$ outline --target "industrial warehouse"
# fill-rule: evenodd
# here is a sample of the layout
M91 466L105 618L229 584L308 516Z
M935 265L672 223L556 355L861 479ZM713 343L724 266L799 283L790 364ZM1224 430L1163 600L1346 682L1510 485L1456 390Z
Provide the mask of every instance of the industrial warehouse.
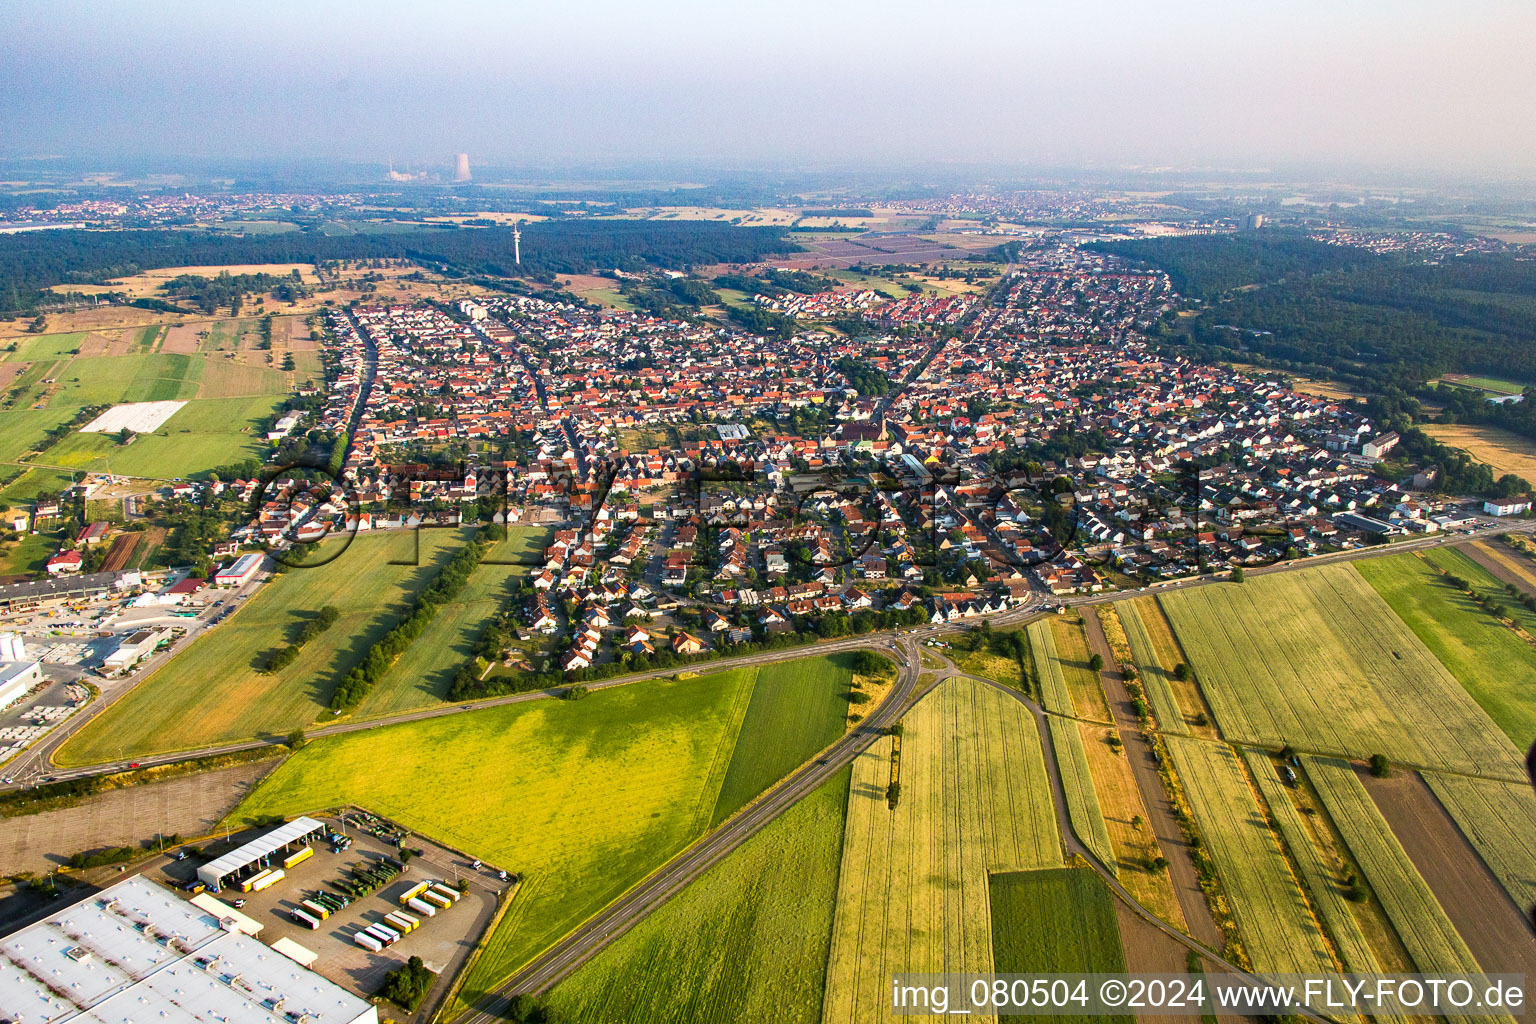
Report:
M300 817L277 828L198 868L197 874L200 881L217 891L242 880L264 874L272 868L274 861L281 863L287 856L322 838L329 831L322 822L308 817Z
M42 1024L69 1019L104 1024L132 1024L152 1020L172 1024L217 1020L254 1024L377 1024L377 1008L308 969L284 951L266 945L150 881L134 876L0 941L0 1003L6 1019L17 1024Z

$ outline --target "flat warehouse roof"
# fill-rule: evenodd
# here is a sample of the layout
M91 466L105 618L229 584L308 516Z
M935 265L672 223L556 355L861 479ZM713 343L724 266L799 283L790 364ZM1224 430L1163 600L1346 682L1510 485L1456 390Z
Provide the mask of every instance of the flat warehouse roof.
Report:
M316 1024L372 1024L378 1019L375 1008L276 950L238 932L226 931L219 920L137 875L0 940L0 1013L20 1024L47 1024L67 1020L87 1024L191 1024L220 1020L250 1024L289 1024L300 1019Z
M300 817L277 828L198 868L199 880L216 887L221 879L236 872L290 844L325 830L324 823L308 817Z

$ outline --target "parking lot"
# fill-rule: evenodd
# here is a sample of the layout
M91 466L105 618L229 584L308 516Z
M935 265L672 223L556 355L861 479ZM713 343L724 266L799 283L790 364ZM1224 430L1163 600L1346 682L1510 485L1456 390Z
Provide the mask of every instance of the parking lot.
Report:
M417 955L442 978L432 994L438 997L471 950L494 913L500 891L508 886L493 869L474 870L470 861L419 836L409 835L403 846L423 853L411 858L401 875L373 894L359 898L324 920L317 931L295 921L290 912L319 891L335 896L341 891L330 883L350 877L352 867L372 865L386 857L398 859L400 850L392 842L357 827L359 820L349 813L346 825L336 817L320 818L332 829L352 839L351 847L335 854L325 842L314 844L314 855L286 870L284 879L261 892L244 893L228 887L217 897L232 906L243 899L238 911L262 925L261 940L269 944L284 936L317 954L314 970L361 995L372 995L383 982L385 974ZM401 907L400 896L420 882L437 879L454 888L460 879L469 881L468 891L455 905L430 917ZM420 926L378 954L355 944L352 936L396 910L419 920ZM196 867L210 858L204 856L175 861L168 858L146 873L172 885L182 885L196 878ZM231 844L249 838L232 835Z

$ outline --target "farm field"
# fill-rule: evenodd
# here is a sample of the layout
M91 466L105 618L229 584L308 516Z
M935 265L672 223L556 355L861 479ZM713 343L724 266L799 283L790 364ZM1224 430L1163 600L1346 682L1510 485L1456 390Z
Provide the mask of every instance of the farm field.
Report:
M1306 756L1302 761L1330 816L1350 848L1364 876L1420 971L1431 973L1478 973L1482 970L1364 788L1351 765L1344 761Z
M1383 751L1406 763L1464 771L1510 775L1519 768L1515 748L1454 677L1352 566L1345 565L1260 577L1241 584L1219 584L1162 596L1160 601L1194 667L1222 734L1232 741L1275 747L1291 744L1312 752L1362 757Z
M994 954L993 971L1000 974L1091 973L1115 973L1127 970L1116 916L1115 899L1103 881L1089 869L1071 867L992 875L989 887ZM1131 1015L1076 1017L1068 1015L1050 1018L1061 1022L1110 1022L1128 1024L1136 1019ZM1001 1015L1002 1020L1031 1019L1021 1015Z
M308 726L326 711L334 686L371 644L390 628L413 595L454 552L457 539L447 531L423 531L432 555L419 566L389 565L403 553L408 534L358 536L344 553L320 568L290 570L279 575L228 620L203 635L68 740L55 755L60 765L84 765L133 756L184 750L267 735L285 735L292 729ZM270 675L256 671L262 655L289 640L305 617L329 603L341 610L338 621L304 648L292 664ZM367 586L339 586L339 580L367 581Z
M749 704L712 814L711 827L725 820L797 767L843 735L848 706L851 655L844 654L772 663L753 669L740 670L754 677Z
M314 740L286 762L233 815L239 822L273 814L289 816L352 802L365 806L493 864L524 875L524 884L465 982L461 999L470 1005L513 971L685 847L701 833L719 792L720 774L751 678L745 673L729 672L678 680L661 679L595 691L582 701L536 700Z
M1444 424L1424 423L1422 429L1430 436L1448 445L1462 449L1475 459L1490 466L1496 476L1512 473L1528 480L1536 480L1536 444L1521 435L1494 426L1467 424Z
M445 702L453 676L473 655L473 649L485 623L500 609L517 570L507 566L480 564L455 599L441 606L419 637L379 681L354 713L357 718L375 718ZM432 557L424 540L422 558Z
M1361 562L1358 572L1446 668L1511 742L1509 746L1515 758L1536 739L1536 650L1441 578L1431 563L1408 554ZM1488 590L1503 590L1486 571L1461 555L1455 560L1443 560L1439 564ZM1518 764L1480 765L1485 773L1517 778ZM1515 614L1525 617L1524 609L1516 609ZM1457 767L1449 764L1430 767Z
M1347 899L1343 876L1344 864L1325 855L1317 836L1299 811L1289 789L1278 776L1276 762L1265 752L1249 750L1243 752L1243 758L1300 873L1301 878L1347 971L1358 973L1382 973L1382 967L1351 902ZM1402 964L1403 969L1411 969L1411 964Z
M1290 869L1278 841L1264 819L1241 762L1228 745L1170 735L1165 738L1196 823L1226 893L1244 946L1255 971L1283 973L1332 973L1337 969L1316 921Z
M845 769L789 810L555 988L546 1000L559 1018L604 1024L711 1024L726 1021L766 1024L818 1024L820 1017L851 770Z
M1094 785L1078 722L1052 715L1047 721L1066 799L1070 823L1080 842L1088 849L1112 872L1117 870L1117 863Z
M1133 656L1133 662L1137 670L1145 694L1159 728L1164 732L1182 734L1189 731L1189 725L1172 689L1172 678L1159 657L1134 601L1124 601L1117 604L1116 608Z
M251 396L225 399L194 399L155 432L137 435L130 446L119 445L112 435L74 432L34 460L39 463L78 469L103 469L109 463L114 473L134 476L166 478L194 476L222 465L263 457L268 448L261 424L275 413L281 399L273 396Z
M889 976L896 971L990 972L993 961L988 873L1062 866L1062 850L1036 727L1028 710L1005 693L977 681L955 678L933 690L906 715L900 749L901 796L894 811L886 803L895 737L884 736L854 761L823 1014L827 1024L884 1020L890 1017Z
M1077 624L1075 616L1053 616L1047 623L1054 640L1056 655L1072 705L1079 717L1090 720L1108 722L1111 718L1099 675L1088 667L1090 653L1084 627Z
M79 349L86 339L87 331L21 336L8 339L7 344L14 344L17 350L4 354L4 360L10 362L29 362L65 358Z
M1056 649L1054 634L1048 622L1037 621L1029 624L1027 628L1031 656L1040 685L1042 706L1051 714L1073 717L1076 713L1066 681L1064 670Z
M1528 913L1536 904L1536 796L1527 784L1425 772L1423 778L1435 796L1520 910Z
M0 410L0 462L13 462L45 443L47 432L74 417L77 410L70 408L48 408L42 409L19 408Z

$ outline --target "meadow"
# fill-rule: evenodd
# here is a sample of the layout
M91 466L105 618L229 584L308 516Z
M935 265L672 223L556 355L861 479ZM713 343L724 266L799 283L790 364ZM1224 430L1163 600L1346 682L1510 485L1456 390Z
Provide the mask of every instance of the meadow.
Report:
M1425 772L1423 778L1439 801L1518 907L1527 913L1536 905L1536 798L1528 784Z
M823 1012L827 1024L890 1019L889 976L896 971L990 972L993 961L988 875L992 872L1062 866L1062 850L1037 730L1029 711L1002 691L976 681L956 677L934 689L905 716L900 743L900 797L893 811L886 800L896 736L884 736L854 761Z
M1510 774L1517 765L1515 748L1452 675L1353 567L1345 565L1260 577L1241 584L1218 584L1161 596L1160 601L1195 669L1222 735L1237 742L1274 747L1289 744L1313 752L1362 757L1384 752L1405 763L1463 771Z
M989 887L994 956L993 971L1000 974L1117 973L1127 970L1112 893L1099 877L1088 868L1061 868L992 875ZM1059 1022L1108 1022L1128 1024L1136 1019L1133 1015L1081 1017L1066 1015L1048 1018ZM1035 1019L1024 1015L1000 1015L1001 1020Z
M1254 971L1284 973L1332 973L1337 969L1308 903L1297 884L1278 841L1265 820L1238 757L1227 745L1187 737L1169 736L1165 739L1197 826L1229 902L1241 937Z
M1380 973L1383 969L1354 909L1357 905L1347 899L1341 864L1330 861L1319 846L1319 842L1293 801L1290 790L1280 779L1275 761L1265 752L1250 750L1243 752L1244 760L1270 810L1270 815L1300 873L1301 878L1347 971L1358 973Z
M1055 655L1073 707L1077 716L1086 720L1109 722L1111 717L1098 673L1089 668L1090 654L1085 626L1079 623L1078 615L1055 616L1048 620L1048 627L1053 638Z
M422 633L367 695L354 714L359 718L378 718L445 702L454 674L474 656L473 650L486 622L500 610L514 578L522 574L512 567L482 564L474 569L462 591L439 609ZM422 558L428 558L431 552L423 550Z
M711 826L722 822L796 768L842 736L849 705L847 700L852 674L849 654L770 663L747 671L756 674L752 693L712 816Z
M1436 571L1437 566L1470 581L1483 593L1503 595L1503 585L1476 563L1454 551L1434 551L1430 560L1407 554L1361 562L1357 570L1506 735L1518 752L1527 749L1536 738L1536 650L1455 588ZM1509 601L1506 608L1529 630L1536 630L1536 617Z
M71 737L55 755L59 764L72 766L189 749L269 735L281 736L328 716L327 705L337 682L394 623L416 593L464 539L455 531L423 531L424 555L420 566L389 564L408 554L409 534L358 535L341 555L323 566L280 573L226 621L204 634ZM329 603L342 612L332 627L304 646L292 664L269 675L257 671L265 653L290 641L305 618Z
M1078 722L1052 715L1047 720L1062 782L1072 829L1082 843L1111 871L1117 871L1117 862L1095 787Z
M1304 756L1303 762L1307 775L1316 788L1329 815L1347 843L1364 876L1419 970L1428 973L1481 973L1480 967L1358 778L1353 767L1341 760Z
M521 888L465 981L460 999L471 1005L533 956L581 923L697 838L712 811L751 676L737 671L680 679L657 679L594 691L582 701L535 700L313 740L268 777L232 816L237 821L301 814L350 803L359 804L524 877Z
M795 805L555 988L546 1000L558 1018L603 1024L703 1024L724 1021L770 1024L818 1024L820 1017L851 771L846 768Z

